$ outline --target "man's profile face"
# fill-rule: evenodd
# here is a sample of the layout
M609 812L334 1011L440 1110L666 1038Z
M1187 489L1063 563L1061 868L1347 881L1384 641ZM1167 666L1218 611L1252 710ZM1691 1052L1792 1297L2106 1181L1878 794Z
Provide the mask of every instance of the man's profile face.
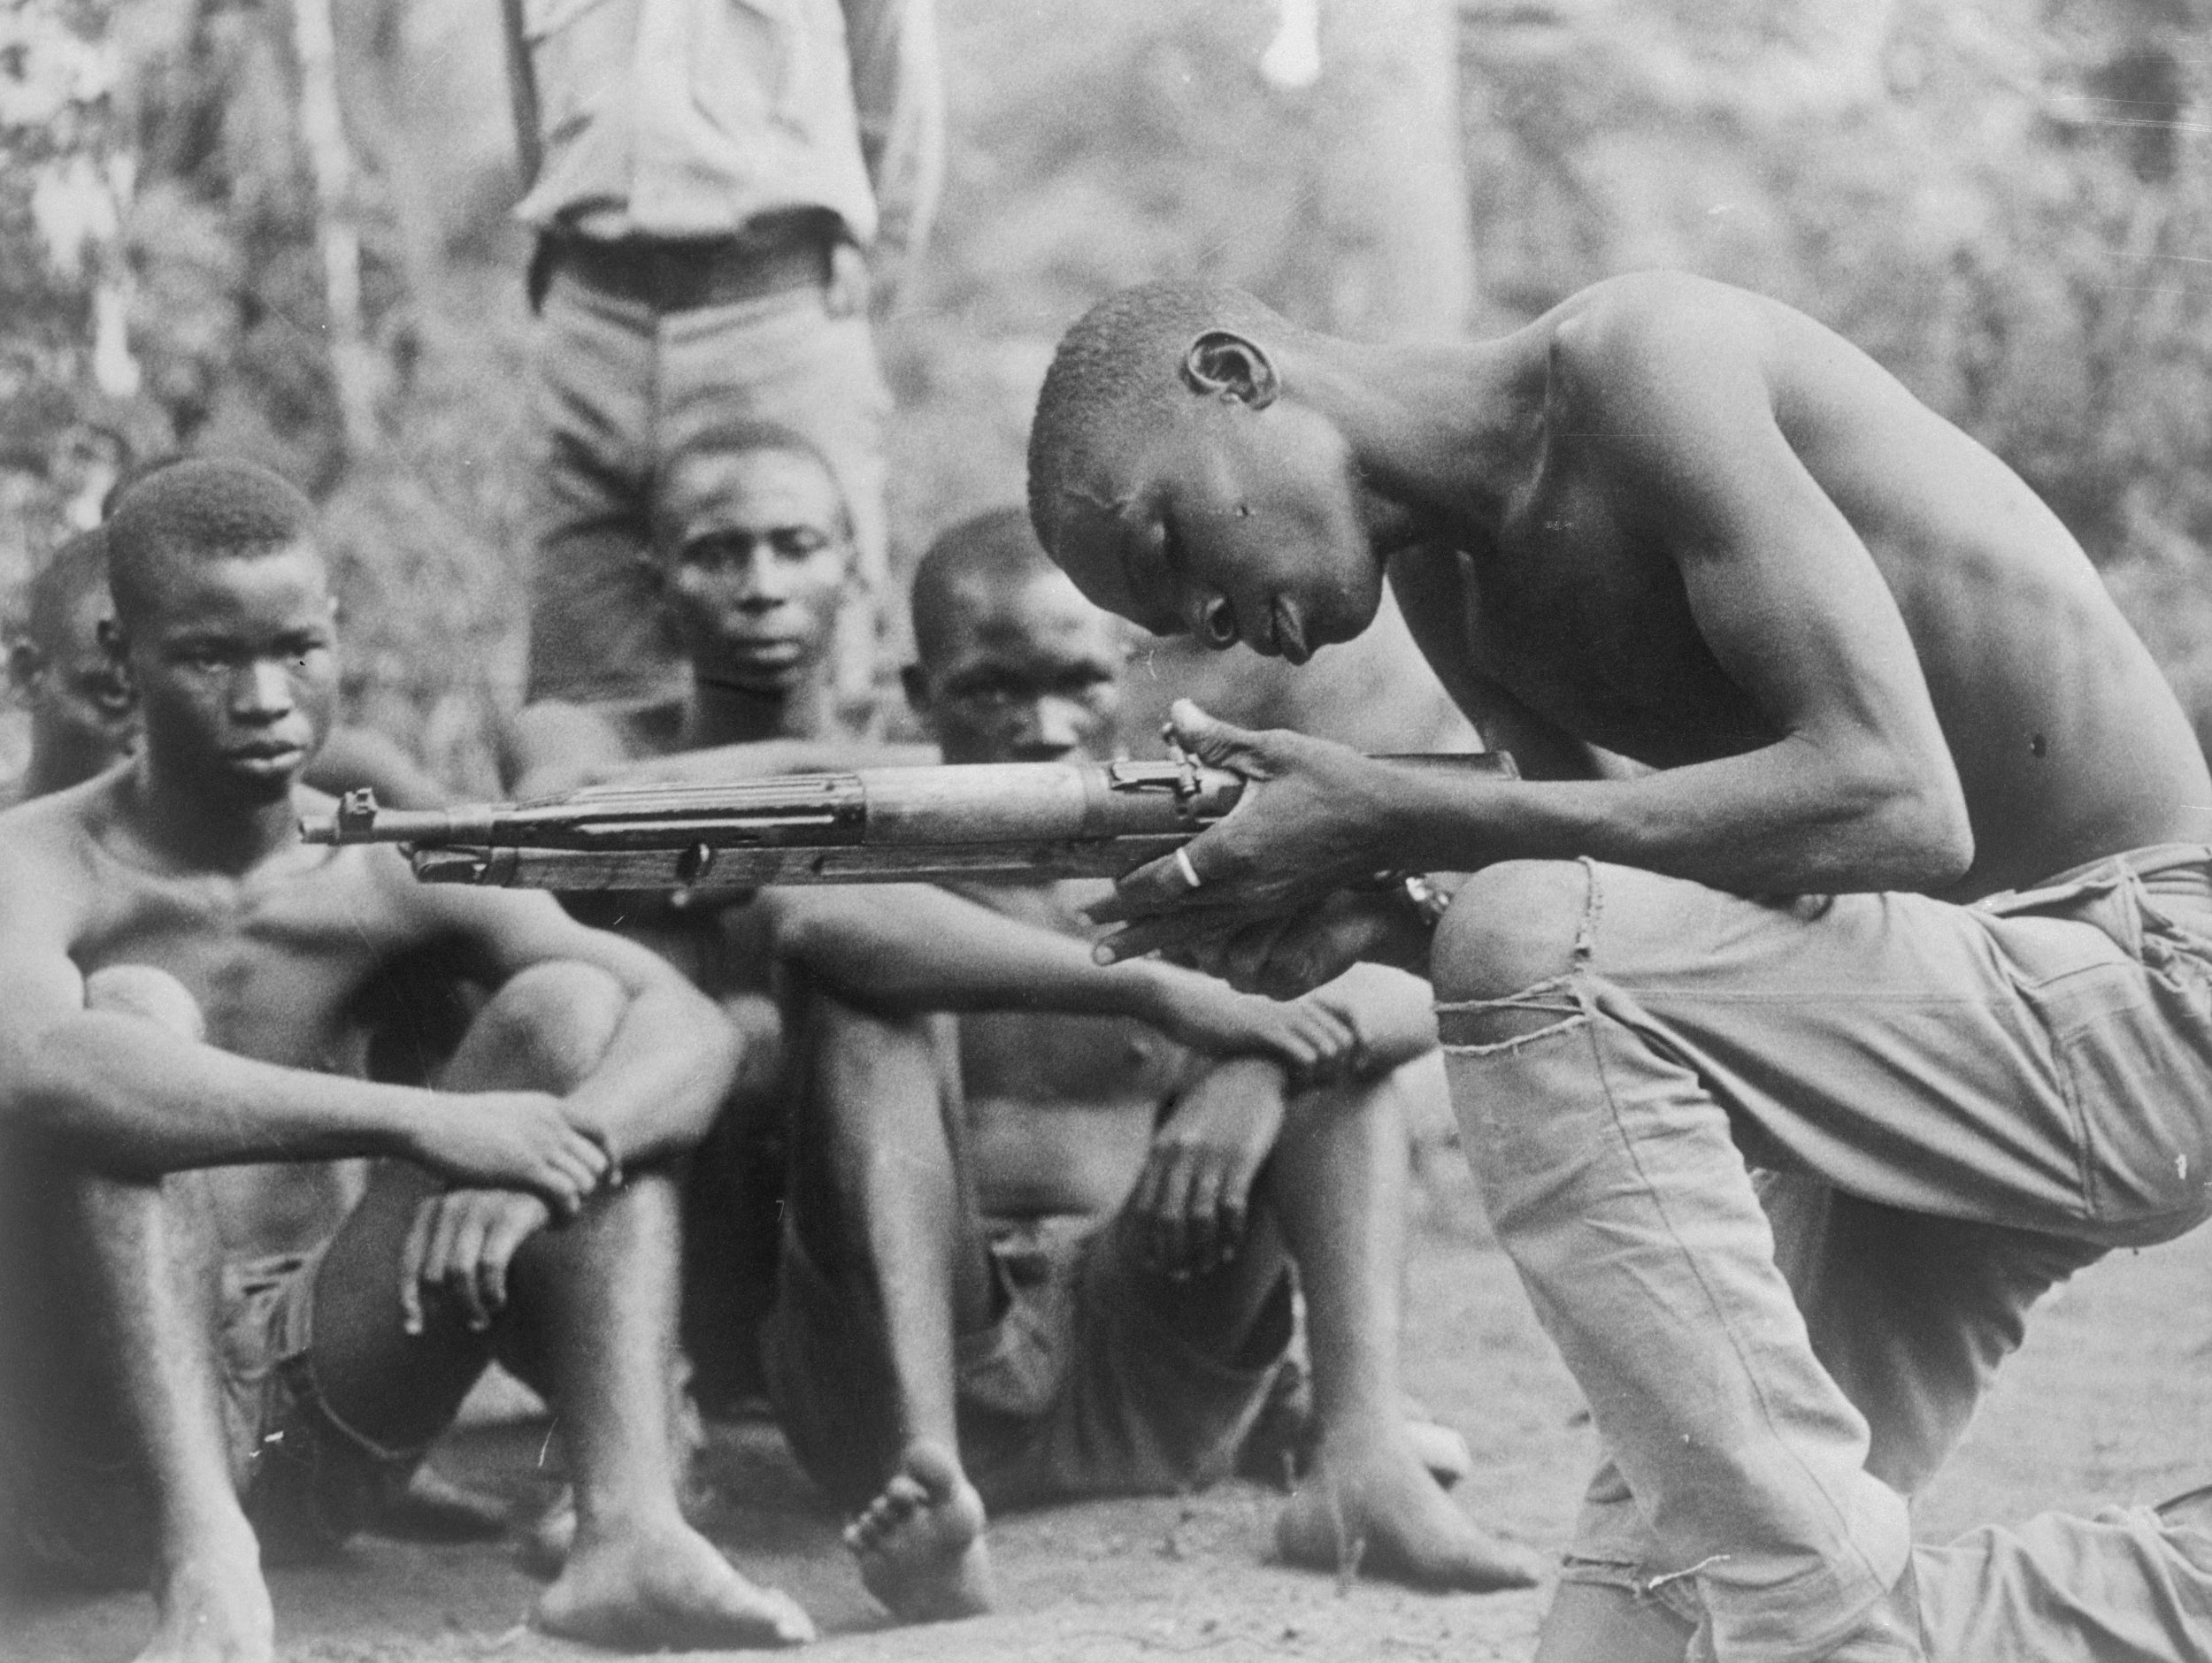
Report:
M770 697L789 694L804 683L828 646L849 572L852 553L842 496L826 468L811 456L786 449L757 449L684 457L671 470L664 513L677 530L664 567L669 599L687 655L698 677Z
M1057 504L1049 544L1053 556L1091 600L1158 634L1189 633L1217 650L1242 644L1300 664L1320 647L1356 637L1372 621L1380 600L1382 572L1362 522L1349 456L1340 434L1317 414L1284 400L1258 410L1228 400L1190 394L1173 419L1103 448L1094 478Z
M1055 572L1037 575L1009 594L985 595L966 586L955 590L933 655L908 673L909 694L949 763L1042 762L1110 755L1120 701L1120 678L1129 652L1126 633L1116 619L1088 603L1065 577Z
M297 543L273 552L200 561L173 557L160 569L137 617L126 625L126 659L139 697L147 755L165 775L188 782L218 800L254 803L283 800L326 735L338 696L333 609L321 560L311 544Z
M33 747L38 764L50 778L88 778L130 752L138 734L137 706L128 685L101 639L101 626L112 609L104 586L93 584L71 600L36 637L16 643L10 655L10 677L31 718Z

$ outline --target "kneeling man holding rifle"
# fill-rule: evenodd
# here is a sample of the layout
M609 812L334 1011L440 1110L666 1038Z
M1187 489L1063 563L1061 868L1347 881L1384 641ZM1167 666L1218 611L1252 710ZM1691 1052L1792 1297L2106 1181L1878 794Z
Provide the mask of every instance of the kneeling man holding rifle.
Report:
M1489 742L1513 751L1521 782L1416 770L1291 735L1238 733L1184 709L1183 742L1251 782L1222 823L1121 883L1118 956L1162 948L1284 993L1369 957L1427 969L1435 984L1457 1113L1499 1236L1588 1400L1605 1448L1540 1646L1542 1663L2022 1657L2202 1656L2212 1636L2212 1537L2140 1518L1914 1556L1908 1501L1943 1462L2039 1296L2108 1248L2174 1238L2212 1211L2212 787L2184 713L2072 538L2017 476L1846 341L1788 307L1696 278L1650 273L1600 283L1501 341L1379 348L1318 337L1218 287L1151 285L1106 300L1069 332L1043 387L1031 441L1031 506L1039 536L1090 598L1152 629L1302 660L1364 629L1389 582L1430 663ZM1471 871L1439 924L1356 883L1382 867Z

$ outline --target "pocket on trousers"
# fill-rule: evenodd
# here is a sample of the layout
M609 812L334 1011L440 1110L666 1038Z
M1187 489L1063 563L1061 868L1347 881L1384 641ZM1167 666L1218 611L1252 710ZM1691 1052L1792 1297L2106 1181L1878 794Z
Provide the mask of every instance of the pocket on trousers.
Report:
M2160 976L2133 965L2078 975L2039 989L2036 996L2052 1023L2062 1077L2083 1134L2085 1177L2090 1210L2098 1221L2151 1241L2180 1233L2212 1207L2212 1022L2200 1003Z

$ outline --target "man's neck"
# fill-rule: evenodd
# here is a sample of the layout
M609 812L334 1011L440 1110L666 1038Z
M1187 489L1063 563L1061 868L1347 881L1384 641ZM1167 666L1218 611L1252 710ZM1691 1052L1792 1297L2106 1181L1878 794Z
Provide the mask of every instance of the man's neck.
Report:
M768 694L695 672L686 706L679 748L687 750L788 739L821 737L830 727L830 705L826 677L817 671L787 694Z
M29 763L19 782L19 800L27 801L70 788L112 767L116 758L111 755L98 756L49 743L42 745L35 736Z
M1306 336L1281 355L1286 391L1333 420L1349 445L1366 494L1370 530L1380 556L1433 537L1494 526L1529 464L1541 433L1548 370L1548 335L1531 328L1493 341L1463 344L1376 345Z
M268 802L211 801L209 793L166 774L142 757L130 777L131 832L152 853L180 870L241 876L297 839L296 810L288 793Z

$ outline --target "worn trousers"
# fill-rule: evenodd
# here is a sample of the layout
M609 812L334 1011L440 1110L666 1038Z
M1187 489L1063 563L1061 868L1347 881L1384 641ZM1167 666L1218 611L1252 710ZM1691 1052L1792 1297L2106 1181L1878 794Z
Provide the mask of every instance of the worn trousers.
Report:
M1617 865L1515 862L1479 873L1458 895L1438 945L1439 1008L1456 1113L1498 1236L1588 1402L1608 1457L1586 1497L1565 1575L1630 1589L1677 1610L1720 1663L1917 1657L1917 1644L1893 1608L1911 1549L1907 1499L1945 1460L2040 1294L2111 1247L2174 1238L2212 1208L2212 848L2174 844L2129 853L1970 907L1898 893L1758 902ZM1486 908L1511 909L1519 936L1555 934L1558 972L1502 998L1455 999L1455 962L1479 962Z

